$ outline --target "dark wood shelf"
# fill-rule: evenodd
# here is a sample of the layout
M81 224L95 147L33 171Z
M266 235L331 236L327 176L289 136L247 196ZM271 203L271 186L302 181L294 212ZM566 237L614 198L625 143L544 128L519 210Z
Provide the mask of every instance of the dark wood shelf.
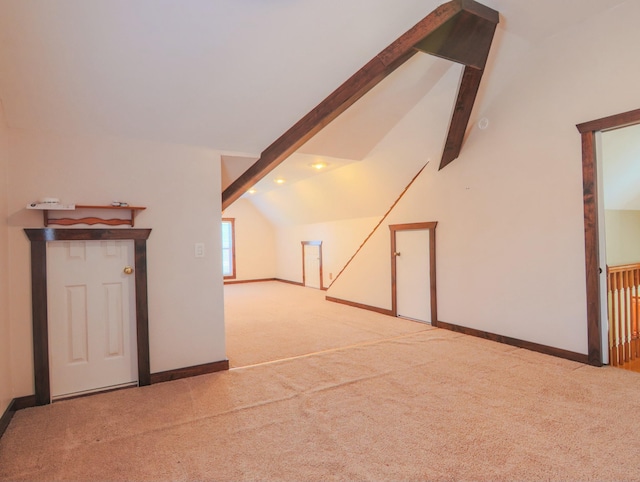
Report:
M108 206L82 205L77 204L74 211L81 209L104 210L127 210L131 213L129 219L117 218L113 218L109 219L97 217L71 218L53 218L49 217L49 211L56 211L56 209L47 209L43 210L43 214L44 226L47 227L52 224L67 226L81 224L86 224L90 225L99 224L103 224L112 226L127 225L134 227L134 219L138 211L145 210L147 207L135 206L116 206L106 205Z

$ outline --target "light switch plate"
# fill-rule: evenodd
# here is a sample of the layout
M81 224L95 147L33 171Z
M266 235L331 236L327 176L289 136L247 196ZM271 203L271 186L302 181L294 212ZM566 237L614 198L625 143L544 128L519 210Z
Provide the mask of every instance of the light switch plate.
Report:
M194 254L196 258L204 258L205 256L205 247L204 243L195 243L195 247Z

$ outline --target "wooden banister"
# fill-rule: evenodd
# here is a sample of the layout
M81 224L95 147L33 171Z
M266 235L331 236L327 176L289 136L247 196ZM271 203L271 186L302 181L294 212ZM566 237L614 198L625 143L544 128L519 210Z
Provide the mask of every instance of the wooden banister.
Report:
M607 281L609 332L609 346L610 364L614 366L623 365L640 357L640 337L638 326L640 295L640 263L612 266L607 266Z

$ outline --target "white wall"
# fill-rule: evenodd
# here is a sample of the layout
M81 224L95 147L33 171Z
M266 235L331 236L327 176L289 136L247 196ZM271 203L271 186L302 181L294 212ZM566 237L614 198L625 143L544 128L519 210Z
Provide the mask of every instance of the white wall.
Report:
M607 265L612 266L625 264L640 263L640 211L632 210L605 210L606 258Z
M302 241L322 241L323 279L323 287L328 287L379 221L380 217L370 217L322 223L279 227L277 231L277 278L302 283Z
M254 198L259 207L275 224L280 226L290 224L302 225L370 217L380 217L384 214L415 175L428 161L438 163L453 104L462 70L459 66L443 60L432 63L426 54L415 56L360 100L366 102L380 93L378 89L391 84L395 89L399 84L410 90L422 82L429 82L427 101L418 107L408 108L409 112L417 111L423 115L413 116L414 121L406 121L407 116L401 116L399 122L385 130L384 134L362 159L329 171L319 173L297 182L285 184L267 192L255 194ZM425 78L424 72L430 73L433 69L437 72L437 80ZM393 78L397 75L410 78L403 82ZM351 109L359 107L357 103L342 115L351 115Z
M67 137L30 131L11 129L9 137L9 189L8 193L10 274L12 370L16 397L33 393L33 374L31 341L30 272L29 243L23 231L24 227L42 227L41 213L25 210L26 204L45 196L59 197L62 202L103 205L118 200L148 207L136 217L136 227L153 229L147 244L151 372L156 372L225 359L220 228L220 154L212 150L176 145L106 138ZM207 257L194 258L195 242L204 242Z
M11 350L10 342L9 301L9 283L10 277L8 271L8 238L7 215L7 192L8 184L7 180L8 158L8 130L5 123L2 108L0 103L0 415L3 413L13 397L10 356Z
M241 198L223 212L223 218L234 218L235 239L236 275L235 281L264 279L276 277L276 261L275 232L274 228L265 216L247 199Z
M438 306L439 320L578 352L587 353L586 303L580 137L575 124L639 107L640 101L636 80L640 74L640 64L627 61L635 56L640 34L633 21L640 16L640 3L628 2L551 39L537 49L522 49L514 71L507 63L515 57L509 46L517 45L503 32L499 32L474 118L487 117L491 125L483 132L472 124L459 159L440 172L431 164L391 214L387 224L438 220L437 235ZM353 269L365 268L356 276L342 276L327 294L389 309L388 287L390 283L388 232L378 233ZM421 116L416 109L408 115L420 123ZM416 145L407 126L407 143ZM359 285L366 280L368 289L364 292Z
M352 256L424 164L437 165L448 125L441 120L449 117L456 92L461 69L457 66L442 66L416 56L392 75L408 75L414 83L426 80L414 71L422 67L428 70L438 66L438 80L431 85L427 96L394 126L393 125L363 159L336 169L256 196L260 209L273 219L277 228L278 278L302 282L301 241L323 240L323 287L331 284L330 274L337 276ZM338 280L352 288L346 299L376 306L390 297L389 286L379 275L387 271L389 262L375 271L365 257L358 256ZM383 236L389 236L389 228L385 225L379 228ZM363 247L363 252L371 249L371 245Z

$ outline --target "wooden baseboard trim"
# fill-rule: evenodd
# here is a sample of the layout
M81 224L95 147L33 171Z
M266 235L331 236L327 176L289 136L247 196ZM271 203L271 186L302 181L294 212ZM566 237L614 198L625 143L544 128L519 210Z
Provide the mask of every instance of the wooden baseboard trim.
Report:
M355 302L350 301L336 298L328 296L324 297L328 301L346 305L357 308L375 312L386 315L390 316L394 316L392 310L385 309Z
M265 278L261 279L240 280L234 280L224 281L224 285L231 284L238 284L251 283L262 282L275 281L279 281L275 278Z
M493 341L517 347L526 349L544 354L566 359L586 364L589 364L588 355L574 352L562 349L527 341L496 334L472 328L465 327L440 321L432 325L444 329Z
M2 437L8 427L11 420L16 411L19 410L36 406L36 402L35 395L29 395L31 396L20 397L12 399L3 414L0 418L0 438Z
M283 282L284 283L291 284L299 286L303 286L305 285L301 282L297 282L283 279L276 278L275 281Z
M14 399L14 406L16 411L37 406L36 399L36 395L30 395L28 396L18 397Z
M0 438L2 437L8 427L11 420L16 411L15 406L15 398L9 404L3 414L0 418Z
M229 360L224 360L215 362L194 366L160 372L151 374L151 384L153 384L175 380L185 378L227 370L229 369Z

